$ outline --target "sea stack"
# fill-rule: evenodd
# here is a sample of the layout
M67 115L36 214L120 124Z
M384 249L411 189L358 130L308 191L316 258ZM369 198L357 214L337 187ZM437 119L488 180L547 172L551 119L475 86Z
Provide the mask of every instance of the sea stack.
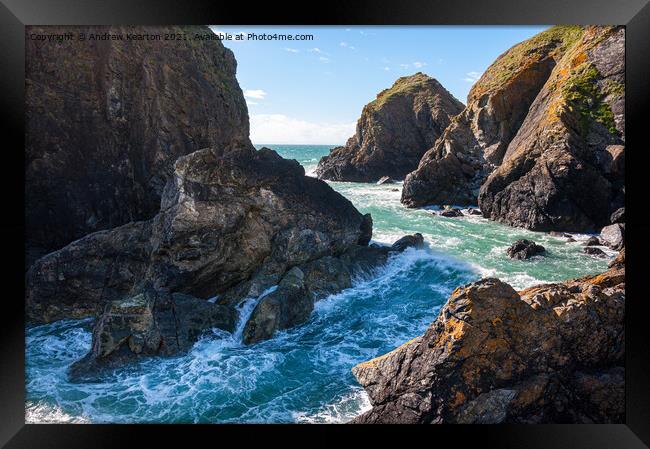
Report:
M416 168L422 156L443 133L453 117L462 111L464 105L456 99L436 80L418 71L415 75L399 78L391 87L378 94L376 99L364 107L362 114L357 123L356 132L347 142L345 146L335 148L326 156L320 160L316 173L319 178L328 180L362 182L376 182L383 177L402 180L410 172Z
M582 36L583 28L578 26L556 26L516 45L499 56L475 84L468 95L467 106L451 123L442 136L422 158L416 170L406 177L402 193L402 202L410 208L436 204L476 205L480 187L490 173L501 164L508 146L518 131L528 113L529 108L548 79L553 69L566 52Z

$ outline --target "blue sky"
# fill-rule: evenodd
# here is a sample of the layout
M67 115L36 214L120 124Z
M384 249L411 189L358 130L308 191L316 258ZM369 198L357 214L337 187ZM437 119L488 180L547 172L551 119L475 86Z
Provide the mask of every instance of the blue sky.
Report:
M223 40L224 45L233 50L238 63L237 78L247 100L251 125L252 143L323 144L343 144L354 132L354 127L364 105L373 100L380 91L391 86L397 78L421 71L435 78L463 103L472 85L496 57L515 44L543 30L549 26L392 26L370 27L346 26L293 27L225 26L214 25L213 31L231 34L233 40ZM246 38L247 33L264 34L312 34L314 40L254 40ZM235 40L237 33L245 37L241 40Z

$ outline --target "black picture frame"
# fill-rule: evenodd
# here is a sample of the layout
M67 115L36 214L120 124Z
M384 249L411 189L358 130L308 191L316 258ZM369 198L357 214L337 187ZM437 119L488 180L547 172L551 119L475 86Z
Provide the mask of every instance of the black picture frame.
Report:
M617 448L628 449L648 447L650 440L650 329L647 323L648 301L645 282L644 255L649 254L650 216L643 201L648 188L644 183L650 146L644 132L644 114L650 106L650 3L646 0L598 1L534 0L446 1L348 1L344 3L255 3L206 1L184 2L164 0L125 1L89 0L2 0L0 6L0 44L3 66L0 70L1 110L5 132L2 140L4 169L0 176L4 200L1 224L5 254L4 283L0 331L0 443L9 448L54 448L147 447L161 442L198 445L198 437L217 444L227 437L249 437L241 443L253 444L251 439L313 446L327 444L362 433L380 442L390 433L405 445L417 444L413 438L423 438L432 445L494 448ZM29 25L78 25L82 24L158 25L167 24L231 24L326 25L330 24L411 25L613 24L626 26L626 53L627 205L627 247L626 350L626 423L619 425L451 426L424 426L405 428L393 426L151 425L25 425L24 320L24 246L20 238L24 236L24 26Z

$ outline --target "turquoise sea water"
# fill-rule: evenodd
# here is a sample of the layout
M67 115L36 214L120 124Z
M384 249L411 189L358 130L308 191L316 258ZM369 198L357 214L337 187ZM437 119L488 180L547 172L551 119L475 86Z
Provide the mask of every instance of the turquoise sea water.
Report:
M92 320L67 320L28 329L26 346L27 422L154 422L177 423L260 422L345 422L370 407L367 397L350 372L354 365L386 352L422 333L434 318L452 290L458 286L486 276L497 276L519 289L542 282L556 281L605 270L608 261L583 254L581 242L589 236L576 234L577 243L565 243L565 239L505 226L478 217L446 218L433 215L431 211L406 209L399 203L401 184L384 185L332 182L331 186L353 202L360 211L372 213L374 223L373 240L388 244L407 233L422 232L428 247L421 250L410 249L394 257L370 279L357 279L353 288L319 301L309 322L259 344L242 347L238 338L220 331L205 335L188 354L171 358L152 358L138 365L120 369L101 382L76 384L67 381L67 365L86 354L90 346ZM330 146L268 145L285 157L298 160L311 175L320 157L328 153ZM546 247L548 255L527 261L512 261L505 254L506 248L518 238L529 238Z

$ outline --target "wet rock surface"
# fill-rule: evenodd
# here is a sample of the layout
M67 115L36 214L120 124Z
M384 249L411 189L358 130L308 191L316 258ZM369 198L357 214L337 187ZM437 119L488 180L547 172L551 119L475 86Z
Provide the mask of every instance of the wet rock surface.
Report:
M338 181L373 182L386 178L403 179L405 175L416 168L422 156L443 132L453 116L461 112L463 105L435 80L422 73L418 73L411 76L399 78L392 87L381 92L374 101L365 106L357 123L356 133L347 142L345 146L332 149L330 154L321 159L316 172L319 178Z
M356 423L620 423L625 421L624 396L624 368L625 252L622 251L607 272L560 283L535 286L518 292L498 279L485 279L456 289L426 332L389 353L354 367L352 372L371 398L372 409L352 421Z
M156 290L149 288L136 296L109 302L94 325L91 351L82 359L70 366L70 373L72 380L81 380L101 374L101 370L120 366L146 356L169 356L188 350L206 330L217 328L230 332L234 331L237 314L233 308L213 303L187 295Z
M600 236L604 244L615 250L620 250L624 246L625 242L625 223L617 223L604 227L601 231Z
M528 259L534 256L544 254L546 249L543 246L539 245L532 241L523 239L517 241L511 246L507 250L507 255L511 258L521 260Z
M250 146L247 108L236 78L236 63L233 53L217 41L89 41L81 45L76 40L59 42L54 45L26 38L26 140L25 144L26 242L27 266L40 257L92 232L152 218L158 211L164 186L173 173L173 165L177 158L207 147L224 148ZM199 26L139 27L107 26L82 26L75 29L86 34L165 33L212 33L208 27ZM45 27L28 27L26 33L65 33L70 29L49 26Z

